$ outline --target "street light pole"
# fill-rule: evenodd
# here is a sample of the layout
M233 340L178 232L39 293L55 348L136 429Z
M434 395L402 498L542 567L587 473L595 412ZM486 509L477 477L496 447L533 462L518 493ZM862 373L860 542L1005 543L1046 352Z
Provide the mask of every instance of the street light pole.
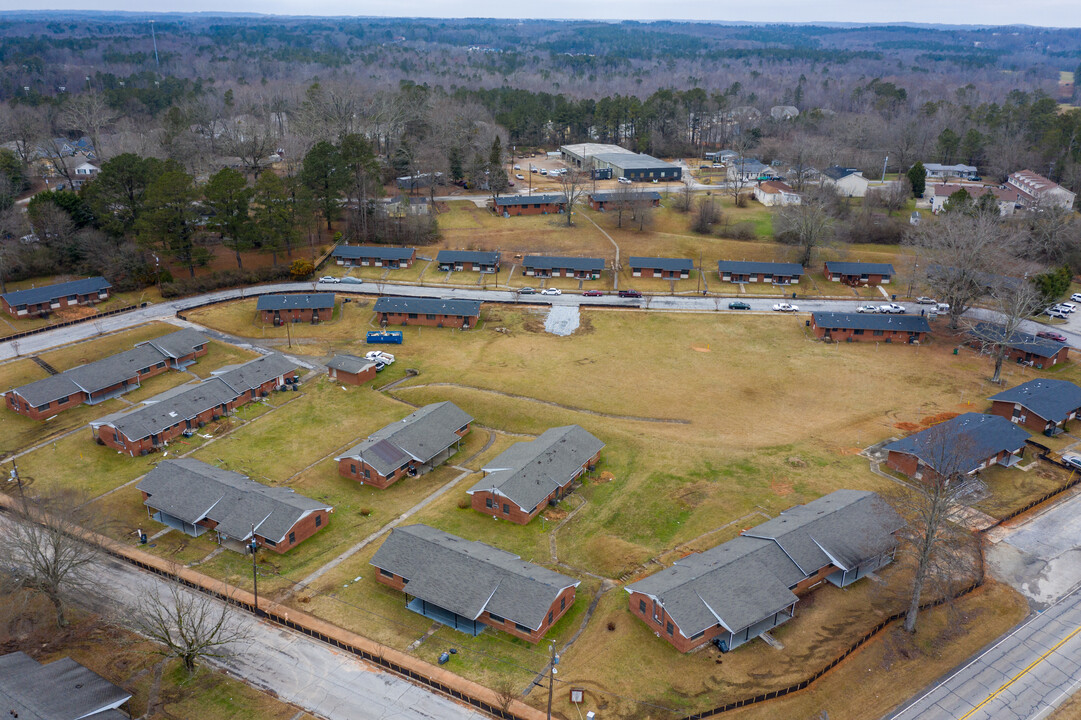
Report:
M552 716L552 708L554 685L554 679L557 672L556 666L559 662L560 658L556 653L554 643L550 643L550 652L551 656L550 663L549 688L547 707L547 720L551 720Z
M258 587L257 576L256 553L258 545L254 532L254 524L251 525L251 540L250 544L252 559L253 582L254 596L254 610L256 615L260 614L258 603Z

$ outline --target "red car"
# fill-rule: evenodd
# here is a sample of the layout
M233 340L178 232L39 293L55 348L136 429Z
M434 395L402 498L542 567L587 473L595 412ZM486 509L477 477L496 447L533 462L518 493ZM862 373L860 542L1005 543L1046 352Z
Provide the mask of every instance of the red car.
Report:
M1041 331L1036 333L1037 337L1048 339L1065 344L1068 340L1065 336L1058 333L1047 331Z
M597 290L588 290L583 293L583 297L600 297L604 295L603 291Z

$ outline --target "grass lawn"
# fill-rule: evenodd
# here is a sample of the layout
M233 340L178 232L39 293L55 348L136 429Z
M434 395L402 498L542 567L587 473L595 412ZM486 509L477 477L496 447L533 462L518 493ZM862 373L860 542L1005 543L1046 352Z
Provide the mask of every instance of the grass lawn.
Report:
M58 370L62 371L100 359L133 348L137 343L165 335L179 330L176 326L165 323L150 323L130 329L102 336L43 353L39 356Z
M216 340L210 340L208 344L208 351L206 355L197 359L196 363L187 368L188 372L204 379L210 376L211 372L224 366L243 363L261 356L257 353Z
M0 364L0 388L6 390L24 385L47 377L48 373L38 364L27 358L22 358Z
M134 458L94 442L88 428L44 446L18 459L20 474L34 478L33 491L36 495L65 488L76 490L90 500L149 471L160 458L153 456Z
M295 339L353 339L360 333L368 329L373 317L371 311L372 299L363 297L357 298L351 297L345 304L340 301L336 304L333 319L316 325L309 323L295 323L276 327L271 324L264 324L257 315L255 307L257 302L254 298L209 306L190 311L185 315L190 321L238 336L265 339L286 339L290 336ZM240 355L242 351L234 347L232 351ZM232 362L244 362L242 356ZM192 370L198 369L198 363Z
M93 406L81 405L60 413L47 420L37 421L11 411L6 408L0 409L0 457L5 457L86 425L91 420L123 409L128 406L120 400L115 398ZM85 433L77 434L90 444L90 432L88 428Z
M590 223L583 219L568 227L565 215L532 215L503 218L468 201L447 202L448 210L439 214L438 220L443 242L436 248L425 248L420 252L433 258L440 248L463 250L500 250L503 254L503 265L508 267L513 264L515 255L543 254L600 257L611 257L614 251L609 241ZM584 205L577 208L575 212L583 212Z
M1039 463L1033 469L1023 472L1015 468L1005 468L997 465L980 472L980 477L987 485L990 495L974 506L992 517L1002 517L1010 512L1026 505L1033 500L1061 487L1069 480L1071 473L1046 463ZM1031 457L1022 463L1026 465L1032 461ZM1038 437L1037 442L1046 438Z

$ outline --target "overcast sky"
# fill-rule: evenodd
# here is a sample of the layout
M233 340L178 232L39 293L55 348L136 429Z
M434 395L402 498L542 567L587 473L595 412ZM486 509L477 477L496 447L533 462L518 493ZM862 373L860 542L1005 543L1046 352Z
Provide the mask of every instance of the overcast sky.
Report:
M681 19L765 22L909 22L990 25L1020 24L1060 27L1081 27L1081 0L819 0L771 0L752 2L745 0L687 0L673 4L651 0L551 0L541 3L509 3L504 0L415 0L407 4L397 0L230 0L158 0L152 4L142 0L0 0L0 10L55 9L97 10L251 12L290 15L341 15L439 17L543 17L551 19Z

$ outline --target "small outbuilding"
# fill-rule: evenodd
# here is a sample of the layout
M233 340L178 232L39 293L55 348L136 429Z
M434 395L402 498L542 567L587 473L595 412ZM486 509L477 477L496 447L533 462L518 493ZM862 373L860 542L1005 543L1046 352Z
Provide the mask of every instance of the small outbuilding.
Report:
M329 377L335 381L352 385L360 385L375 378L376 374L376 364L366 359L349 354L340 354L334 356L326 365Z

